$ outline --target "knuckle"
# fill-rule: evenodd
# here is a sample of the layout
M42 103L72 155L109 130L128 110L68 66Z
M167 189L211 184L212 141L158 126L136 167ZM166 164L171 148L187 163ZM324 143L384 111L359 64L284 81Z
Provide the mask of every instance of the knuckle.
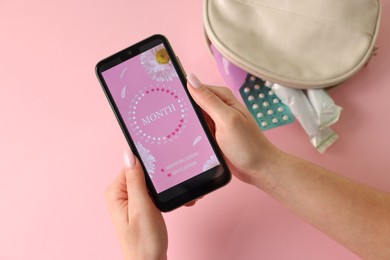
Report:
M222 121L228 126L236 126L236 127L241 125L242 123L242 119L241 115L237 113L232 112L225 115L225 119Z
M204 102L208 103L213 102L215 102L216 98L217 98L214 93L213 93L209 90L205 88L203 88L202 98Z
M131 172L126 173L126 184L131 184L129 185L133 184L133 183L138 181L140 177L139 174L140 176L139 172L133 169L130 170Z
M233 96L233 93L231 89L226 87L223 87L223 91L224 91L226 95Z

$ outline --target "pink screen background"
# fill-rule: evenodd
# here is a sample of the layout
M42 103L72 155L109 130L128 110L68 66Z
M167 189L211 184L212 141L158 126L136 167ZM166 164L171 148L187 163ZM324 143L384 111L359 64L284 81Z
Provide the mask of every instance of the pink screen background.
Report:
M202 1L167 0L131 1L70 0L64 1L41 0L35 1L0 1L0 140L0 260L106 260L123 259L113 225L104 198L105 189L118 175L123 166L122 151L129 148L94 73L95 64L103 58L155 33L167 36L187 72L193 72L206 84L225 85L205 44L202 22ZM169 235L168 259L173 260L250 260L254 259L325 260L356 260L360 259L291 213L286 208L263 192L234 178L229 185L206 196L191 207L182 207L164 215ZM388 110L390 112L390 0L382 0L382 22L378 40L379 52L358 75L341 86L331 90L330 94L343 109L340 121L334 127L341 138L322 156L313 148L302 128L296 123L264 132L270 141L281 149L366 184L390 192L390 151Z
M157 58L158 53L165 50L164 46L161 44L103 72L103 76L120 113L143 161L147 171L157 191L162 192L219 164L212 148L192 106L181 82L170 60L166 63L159 62Z

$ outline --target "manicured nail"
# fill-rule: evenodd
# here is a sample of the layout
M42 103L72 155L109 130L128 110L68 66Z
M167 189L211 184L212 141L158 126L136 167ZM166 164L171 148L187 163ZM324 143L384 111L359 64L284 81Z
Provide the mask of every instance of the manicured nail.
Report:
M130 169L134 167L135 163L135 158L134 154L130 151L129 150L125 150L123 153L123 158L125 167L128 169Z
M200 81L197 76L196 77L193 73L189 73L189 76L188 74L187 79L194 88L198 88L201 87L202 83Z

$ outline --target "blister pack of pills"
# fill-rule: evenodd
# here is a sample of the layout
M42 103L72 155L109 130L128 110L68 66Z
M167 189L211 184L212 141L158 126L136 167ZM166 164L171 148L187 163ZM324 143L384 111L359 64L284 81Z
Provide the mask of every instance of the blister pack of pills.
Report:
M289 108L284 104L280 100L274 93L264 80L248 74L244 83L240 89L240 93L243 100L248 109L253 116L256 120L259 126L262 130L266 130L285 125L294 122L294 118Z

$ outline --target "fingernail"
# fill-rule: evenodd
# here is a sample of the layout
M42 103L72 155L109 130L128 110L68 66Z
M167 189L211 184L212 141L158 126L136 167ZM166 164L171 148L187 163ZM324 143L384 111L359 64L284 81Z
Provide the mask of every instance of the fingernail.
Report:
M198 78L198 77L193 74L194 73L189 73L189 76L188 74L187 79L191 85L195 88L197 88L201 87L202 84Z
M135 163L135 159L134 155L131 151L127 150L126 149L123 153L123 158L125 167L128 169L130 169L134 167Z

